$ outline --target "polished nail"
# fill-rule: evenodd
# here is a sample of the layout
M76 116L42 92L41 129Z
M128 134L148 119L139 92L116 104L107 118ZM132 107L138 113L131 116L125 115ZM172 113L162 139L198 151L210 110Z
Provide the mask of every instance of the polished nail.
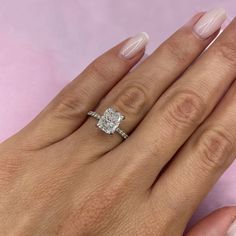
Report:
M225 9L221 8L216 8L214 9L209 11L204 14L198 21L195 25L193 29L194 31L200 38L205 39L207 38L217 31L222 25L227 18L226 12Z
M147 33L143 32L140 33L128 40L128 41L123 47L120 52L120 55L125 58L127 59L131 59L132 58L138 53L142 50L144 49L147 44L149 40L149 37Z
M236 236L236 221L234 221L231 225L227 233L227 236Z

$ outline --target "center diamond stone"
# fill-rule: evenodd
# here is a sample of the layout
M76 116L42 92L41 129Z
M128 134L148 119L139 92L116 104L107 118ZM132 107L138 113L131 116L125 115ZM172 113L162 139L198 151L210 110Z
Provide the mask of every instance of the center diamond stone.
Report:
M110 107L104 113L99 120L97 124L98 127L106 133L109 134L113 134L119 126L121 122L124 118L124 117L121 113L117 112L114 108Z

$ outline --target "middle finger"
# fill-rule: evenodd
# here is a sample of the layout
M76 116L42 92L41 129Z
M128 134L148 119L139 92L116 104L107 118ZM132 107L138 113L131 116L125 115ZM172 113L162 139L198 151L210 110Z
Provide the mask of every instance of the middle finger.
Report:
M162 96L139 126L132 137L127 142L120 146L120 151L123 152L127 149L128 151L132 147L136 147L133 154L137 158L133 161L140 164L138 160L142 162L145 169L149 174L146 179L151 186L161 170L190 136L194 131L209 115L235 79L236 71L236 19L234 19L221 36L216 41L198 60L192 67L188 69L182 77Z

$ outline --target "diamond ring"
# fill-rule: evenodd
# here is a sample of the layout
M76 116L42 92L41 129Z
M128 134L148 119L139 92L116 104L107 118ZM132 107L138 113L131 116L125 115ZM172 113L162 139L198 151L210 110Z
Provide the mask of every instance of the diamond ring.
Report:
M119 128L121 121L125 119L125 116L120 113L121 112L116 111L113 107L108 107L110 108L107 108L102 116L100 116L97 112L91 111L90 110L87 114L92 117L98 120L97 127L101 129L104 132L111 135L112 133L113 135L116 131L122 138L127 139L128 137L128 136L123 130Z

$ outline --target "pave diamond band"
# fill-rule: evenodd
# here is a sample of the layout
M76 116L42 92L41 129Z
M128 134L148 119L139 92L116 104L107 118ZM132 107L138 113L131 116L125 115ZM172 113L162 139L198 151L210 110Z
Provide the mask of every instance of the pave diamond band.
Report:
M125 119L124 115L117 111L112 107L109 107L104 113L103 115L99 115L98 113L93 111L89 111L87 114L92 117L98 120L97 127L101 129L104 132L111 135L112 133L113 135L116 131L122 138L127 139L128 137L128 136L123 130L119 128L121 121Z

